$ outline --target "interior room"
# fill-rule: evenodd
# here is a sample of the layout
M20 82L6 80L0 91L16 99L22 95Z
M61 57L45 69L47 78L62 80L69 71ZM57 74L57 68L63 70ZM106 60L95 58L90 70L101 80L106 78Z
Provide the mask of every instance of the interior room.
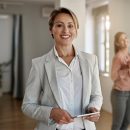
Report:
M113 39L115 32L122 31L127 33L130 38L129 22L130 24L130 16L128 15L130 8L130 0L65 0L0 0L0 65L0 130L33 130L36 122L32 119L24 115L21 110L21 106L22 100L26 86L26 82L28 78L33 58L41 56L48 52L53 46L54 42L52 38L50 38L50 34L48 26L48 20L50 12L55 8L60 7L65 7L69 8L77 14L79 22L80 27L78 31L78 37L75 41L77 47L82 51L93 54L97 54L99 65L99 70L101 86L103 97L103 103L101 111L101 116L99 120L96 124L97 130L111 130L112 116L112 110L110 98L111 92L113 85L111 78L111 69L112 59L114 55L114 50Z

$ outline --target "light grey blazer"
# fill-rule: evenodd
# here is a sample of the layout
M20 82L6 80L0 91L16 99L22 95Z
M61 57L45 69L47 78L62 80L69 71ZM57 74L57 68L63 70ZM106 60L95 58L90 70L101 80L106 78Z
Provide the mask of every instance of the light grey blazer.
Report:
M32 60L32 66L27 83L27 85L22 105L22 110L25 114L38 121L37 125L35 129L38 130L54 130L56 129L56 125L55 123L53 124L49 122L49 118L52 107L62 107L62 103L60 95L58 90L56 77L55 64L55 57L53 49L50 52L43 56ZM90 107L94 107L100 110L101 108L103 99L101 89L99 77L99 73L97 59L95 55L88 54L83 52L78 52L79 61L80 63L83 80L83 86L82 109L82 113L84 114L86 109ZM96 130L95 125L92 121L84 120L84 123L86 130Z

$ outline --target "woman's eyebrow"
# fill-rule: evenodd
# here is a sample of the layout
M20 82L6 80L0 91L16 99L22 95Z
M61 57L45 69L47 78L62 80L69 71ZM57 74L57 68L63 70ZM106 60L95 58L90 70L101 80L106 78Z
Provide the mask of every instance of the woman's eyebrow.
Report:
M64 24L65 23L61 21L57 21L53 23L60 23ZM69 24L73 24L73 22L68 22Z
M62 23L62 24L64 23L60 21L56 21L55 23L54 21L54 25L56 23Z

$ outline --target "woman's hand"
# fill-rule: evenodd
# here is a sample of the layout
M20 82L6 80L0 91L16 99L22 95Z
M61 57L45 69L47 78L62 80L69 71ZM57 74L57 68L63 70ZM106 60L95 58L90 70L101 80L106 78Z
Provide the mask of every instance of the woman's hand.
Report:
M130 57L126 56L122 58L123 63L126 64L128 63L129 58Z
M100 113L92 115L88 116L82 118L85 119L86 119L93 122L97 122L99 120L100 114ZM98 110L96 108L92 107L88 109L87 112L88 113L98 112Z
M122 55L122 52L119 56L121 60L122 63L126 65L127 65L128 61L130 60L130 56L128 55Z
M67 124L73 122L74 120L68 112L60 108L53 108L50 115L50 118L54 120L56 123L61 124Z

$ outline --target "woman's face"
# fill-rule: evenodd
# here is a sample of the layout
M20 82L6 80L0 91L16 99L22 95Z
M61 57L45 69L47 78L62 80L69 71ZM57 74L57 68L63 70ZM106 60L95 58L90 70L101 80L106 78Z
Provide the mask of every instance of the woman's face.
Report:
M72 41L73 41L77 34L76 28L75 27L74 22L72 18L69 14L61 13L62 14L58 14L55 19L54 22L54 24L52 28L51 32L53 35L54 39L56 43L56 45L64 46L71 45L72 45Z
M121 48L127 48L128 46L128 39L126 34L122 34L119 38L119 41L118 42Z

